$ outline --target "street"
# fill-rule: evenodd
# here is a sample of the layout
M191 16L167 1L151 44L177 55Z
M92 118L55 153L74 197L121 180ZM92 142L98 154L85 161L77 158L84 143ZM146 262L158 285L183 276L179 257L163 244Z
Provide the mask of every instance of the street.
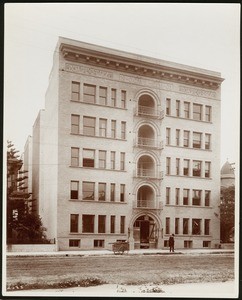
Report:
M100 283L137 285L149 283L175 284L179 283L220 282L234 279L234 258L233 254L214 254L192 255L187 254L167 255L127 255L89 256L62 256L32 257L34 256L19 257L11 256L7 257L7 286L13 290L14 285L21 283L25 290L31 284L33 288L51 288L55 286L57 289L59 283L63 283L69 281L81 281L86 279L100 281Z

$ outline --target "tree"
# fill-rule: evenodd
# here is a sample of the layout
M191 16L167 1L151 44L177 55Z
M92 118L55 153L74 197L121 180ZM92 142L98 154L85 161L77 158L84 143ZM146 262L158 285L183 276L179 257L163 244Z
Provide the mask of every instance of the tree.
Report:
M7 241L10 242L13 240L24 241L39 240L45 238L44 233L45 229L43 228L41 220L39 216L31 211L29 203L33 200L32 198L32 194L28 192L28 187L26 179L29 177L25 174L29 171L22 170L23 162L17 154L20 151L16 151L11 141L7 141L7 209Z
M233 241L234 236L235 208L235 189L234 185L229 187L225 188L222 189L221 194L220 215L220 225L221 239L224 243L229 242Z

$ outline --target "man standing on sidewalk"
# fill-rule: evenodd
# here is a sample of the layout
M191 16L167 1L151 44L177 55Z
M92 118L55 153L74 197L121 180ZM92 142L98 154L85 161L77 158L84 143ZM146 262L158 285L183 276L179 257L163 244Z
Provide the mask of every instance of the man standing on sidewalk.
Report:
M174 234L172 234L169 238L169 242L170 252L174 252Z

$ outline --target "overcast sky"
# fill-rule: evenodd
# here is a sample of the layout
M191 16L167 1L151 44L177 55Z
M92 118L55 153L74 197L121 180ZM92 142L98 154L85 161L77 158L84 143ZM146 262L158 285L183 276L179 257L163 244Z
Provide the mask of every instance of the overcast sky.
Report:
M32 127L39 110L44 108L45 94L48 84L48 78L51 70L53 55L58 38L60 36L162 59L220 72L225 80L222 85L221 111L222 115L221 134L221 165L228 158L230 162L239 162L239 144L240 96L239 92L240 84L240 40L240 4L154 4L142 3L134 4L128 3L114 4L100 3L52 4L48 3L40 4L15 4L5 4L5 62L4 105L5 133L4 140L12 140L18 150L22 153L28 135L32 135Z

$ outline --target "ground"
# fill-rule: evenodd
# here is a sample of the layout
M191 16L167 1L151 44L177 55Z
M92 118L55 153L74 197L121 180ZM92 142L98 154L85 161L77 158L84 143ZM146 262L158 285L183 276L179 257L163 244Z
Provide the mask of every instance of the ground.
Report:
M150 284L157 285L163 284L167 285L182 283L225 282L234 279L234 258L233 254L203 254L191 255L185 254L157 255L129 255L83 256L59 256L33 257L29 256L23 257L17 257L11 256L7 257L7 286L9 290L23 289L34 288L54 288L82 286L103 284L128 285L139 285Z

